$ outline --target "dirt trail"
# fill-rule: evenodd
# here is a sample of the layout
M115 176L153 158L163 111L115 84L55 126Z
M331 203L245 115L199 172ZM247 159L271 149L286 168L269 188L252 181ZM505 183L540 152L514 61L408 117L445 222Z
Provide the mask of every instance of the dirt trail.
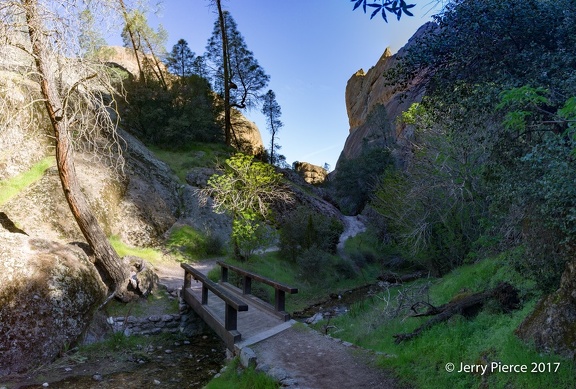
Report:
M302 325L297 325L251 347L256 354L259 368L280 381L284 387L304 389L366 388L402 388L392 376L382 369L375 366L376 355L367 351L325 336Z

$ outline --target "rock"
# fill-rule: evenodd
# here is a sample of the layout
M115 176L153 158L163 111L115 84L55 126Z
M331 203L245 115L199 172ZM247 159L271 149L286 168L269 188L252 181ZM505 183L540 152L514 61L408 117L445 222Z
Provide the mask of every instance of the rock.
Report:
M255 353L252 349L248 347L245 347L241 349L240 354L240 361L243 367L256 367L257 363L257 358Z
M339 160L358 158L366 147L387 147L402 139L410 136L409 131L396 121L397 117L413 103L420 101L425 91L427 79L426 74L419 74L405 86L389 85L389 81L382 75L396 64L398 60L415 41L424 35L432 32L437 28L434 23L430 22L422 26L409 41L397 54L393 55L387 48L376 65L366 72L361 69L352 76L347 83L345 95L347 111L349 120L350 132ZM403 159L403 155L396 155L399 160Z
M213 175L217 173L216 169L204 167L196 167L198 168L193 168L189 170L186 176L186 181L190 186L196 187L203 188L207 186L208 179Z
M319 322L324 318L322 313L320 312L319 312L304 321L308 324L315 324Z
M104 300L107 289L96 270L84 252L78 247L12 233L0 228L0 310L0 350L2 350L2 364L0 375L26 371L38 365L52 361L63 349L77 340L89 324L94 308Z
M518 336L526 341L531 341L535 343L536 347L545 352L553 352L564 356L572 360L576 359L576 260L572 259L567 265L561 279L560 288L542 299L531 314L527 316L516 332Z
M319 166L315 165L305 162L294 162L294 168L304 179L307 183L312 184L320 184L326 181L328 174L327 170Z

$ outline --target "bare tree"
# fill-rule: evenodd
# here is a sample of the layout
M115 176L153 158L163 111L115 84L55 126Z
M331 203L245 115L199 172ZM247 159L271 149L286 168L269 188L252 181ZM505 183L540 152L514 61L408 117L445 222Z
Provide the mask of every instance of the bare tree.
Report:
M59 175L64 194L76 222L95 255L96 264L113 291L113 295L122 300L127 300L132 296L127 290L129 275L128 268L113 249L94 215L77 179L74 163L74 145L83 145L94 151L105 150L107 154L113 149L115 154L120 152L115 123L110 113L115 107L114 73L103 65L85 60L79 56L78 23L81 19L78 14L84 8L81 0L71 0L55 4L51 1L33 0L22 0L18 1L0 0L0 37L7 46L16 47L32 59L30 69L20 72L26 76L21 79L31 78L40 83L40 92L51 126ZM105 2L91 2L91 6L108 6Z

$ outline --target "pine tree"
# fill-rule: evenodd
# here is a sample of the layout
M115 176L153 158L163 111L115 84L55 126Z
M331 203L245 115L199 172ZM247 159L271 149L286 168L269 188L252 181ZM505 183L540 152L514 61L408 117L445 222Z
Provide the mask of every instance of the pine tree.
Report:
M276 100L275 93L270 89L266 94L262 96L263 103L262 110L263 115L265 116L268 129L271 135L270 150L270 163L278 165L278 158L275 153L276 150L280 149L280 145L276 144L278 131L284 125L279 119L281 115L281 109Z
M231 108L246 109L253 108L258 104L260 97L259 92L267 86L269 77L259 65L252 52L248 49L243 37L238 30L236 23L228 11L222 11L220 1L217 2L219 17L215 23L213 33L208 41L206 49L206 58L214 67L214 89L224 97L226 143L232 146L234 135L231 120Z
M173 47L171 52L166 60L166 64L169 70L175 74L179 75L180 77L184 77L189 76L195 73L194 69L195 65L195 53L191 51L186 40L180 39Z

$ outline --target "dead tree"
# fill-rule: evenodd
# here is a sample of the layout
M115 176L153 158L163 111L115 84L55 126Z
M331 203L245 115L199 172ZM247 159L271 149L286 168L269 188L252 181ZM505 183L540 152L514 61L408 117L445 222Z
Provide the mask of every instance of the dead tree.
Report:
M73 95L74 91L81 88L81 84L98 75L96 74L83 77L63 93L62 86L57 73L59 68L57 61L61 59L57 50L52 50L58 38L45 28L45 20L38 0L21 0L21 8L25 16L26 26L30 47L30 53L34 59L35 69L40 81L41 94L49 117L56 147L55 149L58 171L64 194L73 215L80 229L95 255L96 265L110 284L115 296L122 300L128 300L132 295L127 290L129 270L112 247L94 215L78 181L74 164L74 150L69 131L72 123L78 119L67 114L68 99Z
M520 304L517 290L511 285L507 283L501 283L495 288L490 290L463 296L458 296L448 303L438 307L435 307L429 303L419 302L412 305L411 310L415 313L409 317L434 316L412 332L393 335L397 344L401 343L402 341L409 340L419 335L424 331L439 323L446 321L456 314L460 314L469 317L474 316L483 306L488 300L493 299L497 301L502 309L507 312L518 308ZM422 305L428 309L424 312L417 311Z

